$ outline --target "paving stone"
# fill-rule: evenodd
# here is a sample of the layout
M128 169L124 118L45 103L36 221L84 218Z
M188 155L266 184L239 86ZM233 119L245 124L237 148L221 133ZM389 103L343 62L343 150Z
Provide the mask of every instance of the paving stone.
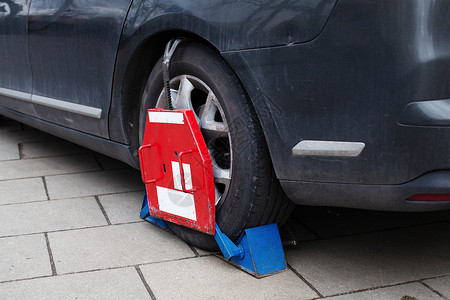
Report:
M13 143L17 144L20 143L24 143L44 141L49 141L58 140L58 138L54 136L38 130L33 129L29 130L25 130L6 132L0 132L0 136L3 143Z
M4 181L0 181L0 205L5 204L36 201L47 200L47 196L45 190L44 184L42 178L27 178L29 179L10 180Z
M286 249L287 260L293 267L324 295L332 295L381 286L389 285L447 274L450 268L450 223L439 223L434 225L415 227L406 229L387 231L348 237L301 243L295 248Z
M166 262L147 265L140 267L145 277L157 299L174 299L178 298L189 299L297 299L310 299L317 296L314 291L307 286L302 280L289 270L274 276L258 279L232 266L218 258L213 256L207 256L187 260Z
M26 143L22 144L22 154L24 159L29 158L49 157L66 155L88 153L92 152L86 148L82 147L70 142L63 140L57 140L55 141L40 142L30 143Z
M16 237L0 238L0 282L5 281L27 278L50 275L52 274L48 252L45 238L43 234L38 235L22 236ZM0 299L7 299L5 298L0 296Z
M70 199L50 201L26 203L2 206L0 210L0 236L5 236L61 230L94 226L106 225L107 223L97 203L94 198L87 198L83 199Z
M382 288L366 291L359 292L346 295L339 296L327 298L327 299L332 300L371 300L375 299L380 300L390 300L394 299L401 300L418 300L427 299L432 300L434 299L439 300L443 300L443 299L420 283L411 283L397 286Z
M450 210L433 212L388 212L342 208L297 206L291 218L305 225L312 230L321 238L326 238L385 230L424 224L434 223L440 221L450 220Z
M194 248L196 252L197 250L197 253L201 256L203 256L212 255L216 253L220 253L220 251L214 252L206 251L202 249L195 247Z
M118 169L122 169L131 167L129 165L123 162L107 156L103 155L99 153L95 153L95 157L96 157L99 163L102 167L103 168L107 170Z
M103 227L69 231L49 233L49 238L58 274L80 271L125 266L185 258L194 256L193 252L187 245L174 235L145 222L138 223L115 225Z
M102 196L98 197L107 214L112 224L125 223L129 222L142 221L139 215L143 199L144 192L135 192L131 193L124 193Z
M124 269L104 270L92 272L42 278L0 284L0 299L34 299L38 300L43 299L151 299L138 274L134 268L122 268Z
M0 143L0 161L15 160L20 159L19 148L17 143L2 143L4 142Z
M37 130L37 129L26 124L24 124L22 125L23 129L24 130Z
M309 231L302 225L294 219L290 218L286 223L280 230L280 235L282 240L285 241L294 241L298 242L305 241L314 240L318 238Z
M76 155L72 156L59 157L45 158L41 158L26 160L4 161L0 162L0 180L15 179L61 174L85 172L99 170L100 168L91 155Z
M431 287L437 291L442 295L450 299L450 275L446 276L428 280L424 281L427 285Z
M59 199L66 198L108 194L144 190L144 186L141 179L139 171L130 168L122 170L93 172L76 174L53 176L46 177L47 186L50 198L53 199Z
M3 120L0 116L0 131L16 131L21 130L21 123L9 119L3 118Z

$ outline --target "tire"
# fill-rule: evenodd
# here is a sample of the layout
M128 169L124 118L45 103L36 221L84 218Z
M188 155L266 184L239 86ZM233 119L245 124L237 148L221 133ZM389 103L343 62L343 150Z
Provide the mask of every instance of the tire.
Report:
M184 41L178 46L170 63L170 81L175 108L192 108L200 120L201 129L213 160L216 188L216 220L222 231L235 241L244 229L276 222L281 226L290 214L294 206L284 193L275 175L261 127L257 120L256 114L236 76L220 55L207 46L195 41ZM162 57L156 64L147 81L142 97L139 128L141 145L145 125L147 108L167 107L161 67ZM203 249L213 251L218 249L213 237L188 228L169 223L170 228L180 237L190 244ZM183 102L176 103L178 93L185 93L190 90L191 99ZM220 132L212 132L208 120L212 120ZM209 109L214 105L215 109Z

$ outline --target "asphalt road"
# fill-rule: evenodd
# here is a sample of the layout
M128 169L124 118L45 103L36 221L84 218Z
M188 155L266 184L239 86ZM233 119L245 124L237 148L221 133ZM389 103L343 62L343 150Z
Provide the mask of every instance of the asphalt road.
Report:
M396 299L400 300L429 299L450 299L450 211L427 213L393 213L335 208L297 207L291 219L281 231L284 240L296 240L297 246L284 247L289 270L274 276L257 279L224 262L210 253L191 247L173 235L139 219L143 190L139 172L117 161L6 119L0 121L0 299L241 299Z

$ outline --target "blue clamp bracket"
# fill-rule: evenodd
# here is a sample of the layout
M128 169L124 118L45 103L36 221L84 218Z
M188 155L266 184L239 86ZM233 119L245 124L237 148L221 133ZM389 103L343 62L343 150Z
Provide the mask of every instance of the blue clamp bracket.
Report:
M140 213L140 217L145 220L163 229L167 229L170 230L170 229L164 221L160 219L150 216L148 202L147 195L145 192L142 205Z
M216 222L215 228L216 232L214 237L222 252L225 260L239 268L259 278L264 277L278 273L287 269L283 248L277 224L271 224L245 229L235 245L220 229Z
M247 229L242 233L236 244L232 241L224 234L217 223L215 225L215 233L214 237L226 261L243 270L259 278L264 277L278 273L287 269L283 248L277 224L270 224ZM170 229L163 220L150 216L147 198L145 193L140 214L141 218L156 225L164 229Z

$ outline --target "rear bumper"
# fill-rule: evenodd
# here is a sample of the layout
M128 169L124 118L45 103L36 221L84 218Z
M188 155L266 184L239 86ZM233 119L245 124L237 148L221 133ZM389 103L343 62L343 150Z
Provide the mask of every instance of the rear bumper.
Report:
M271 155L278 179L286 181L317 182L318 187L323 182L357 186L377 185L386 186L403 185L425 174L438 170L450 170L450 119L448 115L450 94L450 26L444 21L450 18L447 1L412 0L407 4L403 1L340 0L321 34L313 40L307 43L244 51L223 53L245 86L258 114ZM357 157L305 155L293 153L293 149L300 141L314 141L344 142L366 145Z
M282 180L281 183L286 193L295 204L321 206L332 206L394 211L429 211L450 209L450 201L433 202L429 201L408 201L407 199L416 194L450 194L450 170L441 170L426 174L406 183L397 185L374 185L352 184L324 183L316 182L294 181Z

